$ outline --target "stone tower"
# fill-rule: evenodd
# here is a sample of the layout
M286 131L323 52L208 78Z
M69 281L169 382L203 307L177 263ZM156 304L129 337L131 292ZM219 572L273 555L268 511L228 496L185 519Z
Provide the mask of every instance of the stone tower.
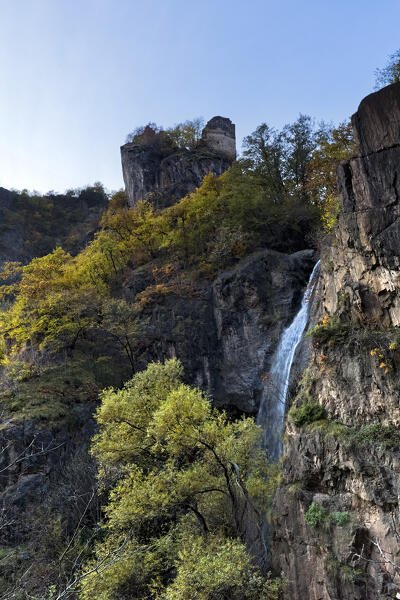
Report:
M225 157L230 160L235 160L236 156L235 124L232 123L230 119L219 116L215 116L207 123L202 133L202 141L209 149Z

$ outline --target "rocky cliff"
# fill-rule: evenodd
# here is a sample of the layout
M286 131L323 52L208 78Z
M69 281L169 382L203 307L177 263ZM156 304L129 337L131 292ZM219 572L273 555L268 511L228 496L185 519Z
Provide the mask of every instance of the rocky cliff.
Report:
M235 142L235 126L229 119L221 117L214 117L207 124L203 131L202 137L194 150L178 149L165 151L159 134L151 133L150 128L135 142L125 144L121 148L122 169L129 206L134 206L147 196L157 208L161 209L171 205L201 185L204 176L211 172L218 176L228 169L236 155Z
M398 326L400 321L399 255L400 251L400 84L394 84L364 99L352 120L360 150L360 155L339 167L338 178L342 207L336 231L323 253L318 303L315 310L313 340L312 359L299 385L289 415L284 444L283 481L276 498L275 530L271 554L273 566L283 570L289 581L287 597L293 599L350 600L359 599L380 600L400 597L400 469L399 457L400 435ZM324 408L325 418L311 416L316 403Z
M144 368L150 360L164 360L168 357L176 356L182 361L187 381L209 391L216 404L237 413L244 412L253 414L257 412L263 384L263 375L268 372L272 355L282 331L292 319L298 308L309 275L316 260L314 250L305 250L289 255L270 250L261 250L243 259L234 267L220 274L214 282L203 281L165 294L159 294L144 308L141 319L146 323L146 344L142 346L138 358L140 368ZM151 270L141 269L128 274L123 281L119 293L131 302L154 281Z

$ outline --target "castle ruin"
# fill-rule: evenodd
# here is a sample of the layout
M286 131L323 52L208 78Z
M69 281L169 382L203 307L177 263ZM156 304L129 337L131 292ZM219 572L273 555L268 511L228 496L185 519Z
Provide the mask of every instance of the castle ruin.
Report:
M202 135L195 150L180 149L168 154L163 153L160 142L160 135L147 126L137 141L127 143L121 147L122 169L129 206L133 207L141 200L148 197L158 210L172 205L201 185L204 178L211 171L215 176L219 176L229 168L236 157L235 125L227 118L217 116L210 119L202 131Z

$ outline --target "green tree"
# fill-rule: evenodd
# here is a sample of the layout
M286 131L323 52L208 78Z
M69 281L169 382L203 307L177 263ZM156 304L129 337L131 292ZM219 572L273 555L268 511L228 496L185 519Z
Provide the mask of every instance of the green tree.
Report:
M200 117L192 120L188 120L183 123L178 124L173 127L166 130L163 134L165 138L166 142L169 142L173 146L179 149L195 150L201 138L203 127L204 129L204 120Z
M336 222L339 210L339 202L336 175L337 166L343 161L348 160L357 153L357 146L353 134L352 126L350 121L344 121L336 127L322 123L316 134L316 146L313 151L307 170L307 189L313 204L319 208L322 227L324 231L330 231Z
M268 190L273 201L278 202L282 200L285 192L284 177L284 173L285 153L283 135L265 123L263 123L250 135L244 139L244 156L251 160L248 165L257 175L261 180L263 187Z
M197 146L200 140L204 126L204 120L200 117L173 125L175 126L165 129L152 122L148 123L147 125L138 127L126 136L126 142L133 142L140 145L140 144L157 146L162 153L167 155L175 150L194 150Z
M316 144L315 135L312 118L308 116L300 114L299 118L292 124L286 126L283 130L283 134L285 142L285 154L284 177L286 184L286 188L292 196L296 196L301 202L306 203L309 201L309 197L307 187L307 170L311 160L312 153Z
M248 510L261 528L261 512L271 496L271 482L268 478L270 468L259 446L260 430L249 417L231 423L224 413L218 413L201 391L181 383L182 367L174 358L164 364L152 363L144 371L135 375L121 390L110 389L103 392L101 405L96 414L100 429L94 441L93 452L99 462L100 480L104 483L113 482L109 503L105 510L107 518L104 528L104 540L96 545L94 558L87 566L87 575L82 579L81 598L85 600L95 597L99 600L152 597L171 599L198 597L203 599L232 598L240 597L259 599L276 598L277 581L264 579L253 565L243 543L245 525L243 517ZM195 570L193 563L199 561Z
M378 90L386 86L400 81L400 49L395 52L389 57L386 65L382 68L377 68L375 72L375 89Z
M280 203L289 197L306 204L309 199L306 184L307 170L315 144L315 134L312 119L306 115L301 115L294 123L286 125L280 132L270 127L265 123L261 124L251 135L246 137L244 141L244 156L249 159L249 168L258 176L265 191L275 203Z

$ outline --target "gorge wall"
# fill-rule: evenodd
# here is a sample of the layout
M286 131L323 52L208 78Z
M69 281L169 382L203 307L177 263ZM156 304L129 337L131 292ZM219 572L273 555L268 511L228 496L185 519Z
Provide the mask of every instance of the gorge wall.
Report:
M277 493L275 505L275 527L271 556L274 567L283 570L289 581L287 597L296 600L382 599L400 598L400 496L399 427L400 423L398 326L400 321L399 255L400 251L400 84L394 84L364 99L352 120L360 151L359 155L339 167L338 179L342 208L336 229L322 255L319 294L314 310L314 326L318 318L323 319L314 329L312 359L301 380L292 406L307 408L317 403L325 408L326 418L315 421L311 418L295 425L289 414L284 442L283 483Z
M190 289L156 297L144 309L141 318L145 330L144 341L138 350L136 369L141 370L150 362L177 356L182 361L186 381L208 390L216 405L225 409L234 417L244 413L256 415L262 393L264 377L269 370L274 351L280 336L298 310L302 295L315 260L315 253L311 250L305 250L289 255L269 250L261 250L245 258L232 268L223 272L212 282L202 282ZM96 493L96 466L87 452L94 429L92 414L96 407L96 390L79 381L80 371L66 370L47 390L45 378L37 377L33 381L38 406L43 408L46 416L26 417L22 421L11 414L3 415L0 434L0 471L2 476L0 490L0 546L7 549L9 559L0 566L0 574L7 583L29 570L29 578L23 580L23 587L31 594L39 594L43 581L56 580L59 567L53 546L61 543L52 530L67 531L72 536L81 519L88 526L99 517L101 500ZM115 293L132 302L144 290L152 279L151 269L127 273ZM8 399L17 404L22 383L4 391Z

